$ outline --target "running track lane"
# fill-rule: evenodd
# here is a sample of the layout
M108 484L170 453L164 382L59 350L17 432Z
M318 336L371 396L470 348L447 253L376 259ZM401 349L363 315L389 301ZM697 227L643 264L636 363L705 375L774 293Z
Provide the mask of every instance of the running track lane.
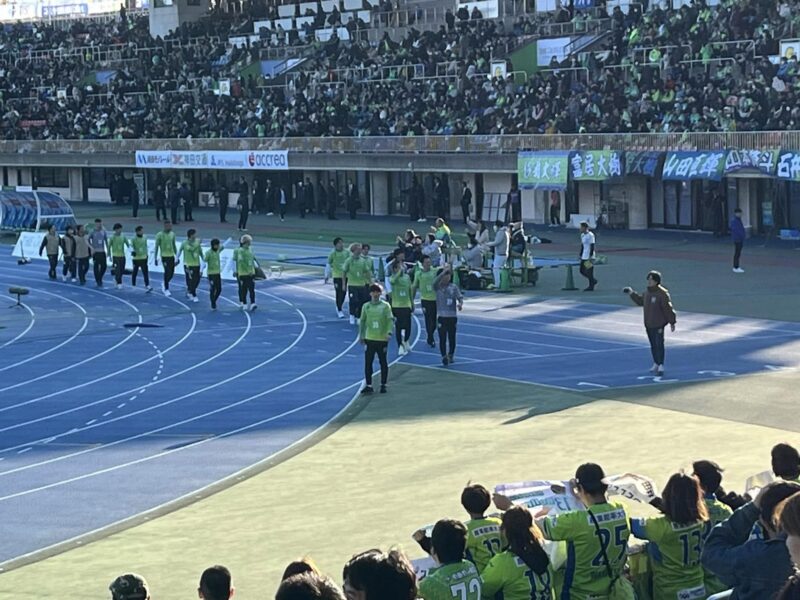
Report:
M28 310L16 309L1 317L0 344L13 340L35 319L34 327L0 351L0 370L22 360L28 362L0 373L0 418L0 519L8 525L0 544L0 563L136 515L206 487L297 443L332 419L350 403L361 379L362 351L354 344L355 328L335 318L329 287L308 289L278 280L259 284L259 310L250 314L237 310L234 285L224 282L222 310L210 312L205 284L200 293L202 303L192 304L183 299L180 274L174 281L172 298L128 288L118 292L110 286L101 290L46 280L46 269L36 263L20 268L4 257L0 261L0 284L29 286ZM160 327L123 328L124 323L144 323ZM70 341L54 351L49 350L66 339Z

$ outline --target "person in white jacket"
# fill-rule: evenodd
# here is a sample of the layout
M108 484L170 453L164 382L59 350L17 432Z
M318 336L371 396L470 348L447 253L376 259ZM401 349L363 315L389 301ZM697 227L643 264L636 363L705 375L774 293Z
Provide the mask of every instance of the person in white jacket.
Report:
M492 265L492 269L495 289L500 287L500 275L502 267L506 264L508 253L510 238L508 227L505 226L502 221L497 220L493 228L495 232L495 240L486 245L494 249L494 257Z

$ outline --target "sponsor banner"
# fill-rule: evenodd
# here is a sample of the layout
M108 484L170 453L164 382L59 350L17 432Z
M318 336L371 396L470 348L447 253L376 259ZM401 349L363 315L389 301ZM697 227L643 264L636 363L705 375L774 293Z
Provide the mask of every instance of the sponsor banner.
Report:
M760 173L771 176L774 175L777 162L778 154L778 150L769 150L765 151L757 150L739 150L729 149L727 152L724 171L726 175L730 173L741 171L747 171Z
M140 151L136 151L136 166L140 168L179 169L253 170L288 170L288 150L270 151L255 150L253 151Z
M598 151L577 151L572 153L570 157L570 177L576 181L601 181L621 177L624 173L623 165L624 161L624 154L618 151L608 150Z
M518 152L518 183L521 188L530 189L547 189L564 190L567 185L569 152Z
M537 52L537 63L539 67L546 68L550 66L553 56L557 59L559 63L564 61L567 55L567 49L572 40L570 37L560 37L558 38L550 38L537 40L536 44Z
M794 181L800 181L800 151L781 150L778 155L776 174L778 178L787 179Z
M694 151L668 152L662 171L662 179L666 181L688 181L698 179L720 181L724 173L726 150L720 151L710 151L702 152Z
M640 175L650 177L656 177L660 172L664 156L664 152L637 152L629 151L625 153L625 171L626 175Z

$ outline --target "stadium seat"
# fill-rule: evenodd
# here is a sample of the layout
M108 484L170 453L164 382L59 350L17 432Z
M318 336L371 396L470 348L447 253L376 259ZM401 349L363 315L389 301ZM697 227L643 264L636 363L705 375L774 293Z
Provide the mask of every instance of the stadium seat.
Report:
M12 295L16 295L17 303L10 307L22 307L21 297L29 294L29 290L27 288L19 287L10 287L8 292Z

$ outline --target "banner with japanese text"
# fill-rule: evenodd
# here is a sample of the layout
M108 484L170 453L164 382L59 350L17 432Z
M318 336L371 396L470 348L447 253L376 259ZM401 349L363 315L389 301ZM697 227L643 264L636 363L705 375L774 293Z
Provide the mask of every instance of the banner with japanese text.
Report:
M726 156L724 173L727 174L739 172L758 173L771 176L774 175L777 162L778 154L778 150L741 150L729 149Z
M568 179L568 168L569 152L518 152L518 183L520 188L529 189L539 189L562 190L566 188Z
M625 153L625 171L626 175L638 175L650 177L655 177L660 174L664 156L664 152L650 151L629 151Z
M666 181L688 181L698 179L720 181L724 173L726 150L719 151L685 151L668 153L662 170L662 179Z
M786 179L794 181L800 181L800 151L786 150L782 149L778 154L776 173L777 177L781 179Z
M604 181L610 179L622 177L624 173L623 165L624 161L623 152L611 150L600 150L598 151L575 151L570 156L570 177L576 181Z

